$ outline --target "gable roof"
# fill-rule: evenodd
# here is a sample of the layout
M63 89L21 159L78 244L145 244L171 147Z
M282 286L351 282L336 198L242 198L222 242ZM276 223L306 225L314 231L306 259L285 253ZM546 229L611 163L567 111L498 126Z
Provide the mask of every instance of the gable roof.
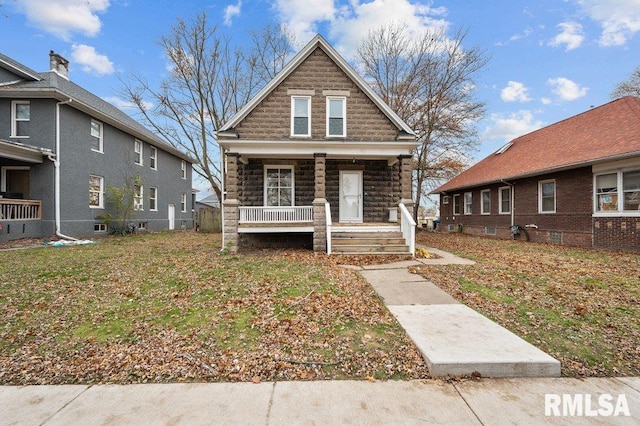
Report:
M221 133L232 130L300 65L318 48L321 48L327 55L374 103L397 128L409 136L415 136L414 131L391 109L355 71L327 41L318 33L303 49L296 54L293 58L282 70L245 105L218 130Z
M108 102L52 71L38 73L20 64L0 53L0 67L5 69L23 78L22 80L0 85L0 97L33 98L53 98L63 101L72 99L71 106L107 123L155 146L191 163L196 163L194 159L174 147L125 113Z
M626 96L517 138L438 188L431 192L434 194L505 181L586 166L598 163L640 155L640 98Z

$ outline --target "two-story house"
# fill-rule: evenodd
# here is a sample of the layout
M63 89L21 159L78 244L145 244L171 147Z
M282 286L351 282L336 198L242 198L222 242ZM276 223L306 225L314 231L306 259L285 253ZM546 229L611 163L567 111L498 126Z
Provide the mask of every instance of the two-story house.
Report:
M50 52L50 71L39 73L0 53L0 241L21 238L46 238L54 235L85 238L107 233L109 229L104 218L114 213L107 196L109 187L123 187L127 182L133 183L135 194L135 211L130 223L142 230L192 228L192 158L174 148L117 108L70 81L68 74L68 62L58 54Z
M284 67L282 71L217 131L218 143L222 147L224 168L223 233L224 244L233 250L243 247L264 246L303 246L330 253L413 253L415 223L409 213L412 209L412 154L417 144L415 133L372 89L321 35L317 35Z

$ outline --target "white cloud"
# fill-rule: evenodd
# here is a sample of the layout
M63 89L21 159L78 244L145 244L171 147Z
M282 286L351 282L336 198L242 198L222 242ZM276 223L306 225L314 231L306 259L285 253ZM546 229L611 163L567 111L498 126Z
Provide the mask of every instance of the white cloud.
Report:
M640 2L637 0L608 0L605 2L601 0L576 0L577 3L588 16L595 21L602 27L602 31L599 41L602 46L613 46L624 45L636 32L640 31Z
M310 40L317 32L317 24L324 21L329 21L333 19L336 11L334 5L334 1L318 0L308 0L303 2L298 0L275 0L274 6L282 23L286 25L288 30L292 32L297 41L304 44Z
M68 42L73 33L79 33L91 37L96 36L101 28L101 21L97 14L106 11L109 6L109 0L22 0L16 3L17 9L25 15L29 24L54 35Z
M239 16L241 12L242 2L243 1L239 0L237 4L235 5L229 5L225 8L224 19L224 24L228 26L230 26L234 17Z
M115 96L102 98L113 105L119 109L124 110L131 110L136 113L140 111L134 103ZM149 110L154 106L153 103L147 101L143 101L143 103L145 110Z
M543 122L534 118L534 114L528 110L520 110L522 111L506 114L492 113L489 120L493 123L484 131L483 138L487 140L500 140L505 142L510 141L518 137L539 129L545 126Z
M586 95L589 89L586 87L582 87L578 84L566 78L558 77L560 78L552 78L548 80L548 84L551 88L552 92L556 95L563 101L572 101Z
M418 37L431 29L448 29L449 23L443 18L446 14L446 8L435 8L422 4L415 4L408 0L371 0L367 1L357 0L342 1L312 0L303 3L298 0L275 0L275 7L282 21L295 36L298 42L305 43L317 33L319 25L326 25L330 36L335 41L334 45L346 58L351 58L355 55L358 45L368 34L370 30L391 24L402 25L409 36Z
M111 74L114 72L114 68L113 64L106 55L101 55L96 52L94 47L82 44L72 44L72 64L79 64L82 68L82 70L88 73L94 73L101 76Z
M566 51L575 49L581 46L584 40L584 36L582 32L582 27L579 23L573 22L564 22L557 25L562 31L548 44L555 47L564 45Z
M528 88L522 83L514 81L509 81L507 86L501 90L501 99L506 102L526 102L531 100L528 94Z

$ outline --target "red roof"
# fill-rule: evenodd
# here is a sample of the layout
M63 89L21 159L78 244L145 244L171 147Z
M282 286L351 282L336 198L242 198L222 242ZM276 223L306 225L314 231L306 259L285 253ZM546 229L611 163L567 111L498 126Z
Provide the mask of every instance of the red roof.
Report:
M512 140L512 145L500 154L493 153L432 192L439 193L486 184L574 168L609 160L640 154L640 98L628 96L608 103Z

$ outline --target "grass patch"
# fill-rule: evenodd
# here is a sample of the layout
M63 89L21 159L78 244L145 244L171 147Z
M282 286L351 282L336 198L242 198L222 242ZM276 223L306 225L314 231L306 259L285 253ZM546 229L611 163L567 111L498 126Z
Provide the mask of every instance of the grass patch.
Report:
M561 361L563 376L640 376L640 267L640 255L552 245L483 238L459 234L421 233L418 238L421 243L472 258L478 262L473 266L426 266L418 268L418 272L434 282L458 299L504 326Z
M420 354L368 284L355 272L339 267L334 258L305 251L263 251L252 253L220 254L220 236L187 232L174 232L101 239L94 245L57 248L52 247L3 252L0 267L0 384L113 383L189 381L228 381L322 379L364 379L373 375L382 378L426 378L429 374Z

